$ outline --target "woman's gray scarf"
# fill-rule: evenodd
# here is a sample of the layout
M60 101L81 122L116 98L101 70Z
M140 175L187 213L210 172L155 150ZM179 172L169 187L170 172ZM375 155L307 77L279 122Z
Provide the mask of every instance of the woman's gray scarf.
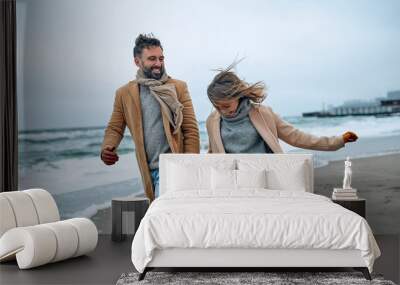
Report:
M245 97L243 98L239 98L240 102L235 113L232 117L226 117L221 114L221 118L226 121L230 122L234 122L239 121L246 117L249 113L251 109L253 104L249 98Z
M149 87L151 93L159 103L161 108L167 115L170 123L174 129L173 133L176 134L179 130L182 124L183 118L183 106L178 100L176 89L174 84L170 83L166 83L170 77L167 74L165 70L162 76L159 80L146 77L140 68L137 72L136 78L139 85L140 84Z

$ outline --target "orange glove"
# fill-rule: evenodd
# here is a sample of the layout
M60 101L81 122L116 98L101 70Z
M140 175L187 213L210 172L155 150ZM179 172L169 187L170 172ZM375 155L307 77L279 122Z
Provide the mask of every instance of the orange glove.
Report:
M346 132L345 132L342 136L345 143L351 142L355 142L358 138L358 137L355 133L348 131Z

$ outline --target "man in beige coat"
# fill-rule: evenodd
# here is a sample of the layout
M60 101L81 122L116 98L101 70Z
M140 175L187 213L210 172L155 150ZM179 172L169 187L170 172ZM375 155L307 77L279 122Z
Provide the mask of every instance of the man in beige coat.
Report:
M186 83L168 76L165 70L163 49L159 40L150 35L139 35L135 42L134 53L134 60L138 70L136 78L118 89L116 93L112 115L106 129L101 149L101 158L106 165L112 165L118 161L117 148L123 138L125 127L128 126L135 145L135 152L142 178L145 194L151 201L158 196L158 169L159 155L163 153L199 153L200 146L198 125Z
M282 153L283 151L279 143L280 139L291 145L301 148L328 151L333 151L342 148L346 143L356 141L358 137L354 132L346 132L342 135L329 137L323 136L315 136L301 131L282 119L269 107L260 104L265 98L264 86L262 82L251 85L238 78L236 74L231 71L232 65L225 70L221 70L215 77L208 87L207 92L209 98L216 109L208 118L206 123L209 139L209 153Z

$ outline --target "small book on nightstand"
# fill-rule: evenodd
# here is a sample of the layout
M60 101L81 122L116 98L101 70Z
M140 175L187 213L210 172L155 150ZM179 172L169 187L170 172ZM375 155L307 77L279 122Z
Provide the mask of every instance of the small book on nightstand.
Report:
M334 190L332 194L332 199L335 200L357 200L358 198L357 193L357 189L352 188L350 189L334 188Z

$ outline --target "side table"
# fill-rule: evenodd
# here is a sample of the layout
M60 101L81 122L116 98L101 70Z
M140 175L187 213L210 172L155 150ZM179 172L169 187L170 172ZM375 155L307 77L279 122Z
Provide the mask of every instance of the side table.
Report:
M366 199L360 198L353 200L340 200L332 199L333 202L338 204L347 209L352 211L356 213L364 218L366 218Z
M141 220L144 216L149 206L149 202L148 198L140 197L128 197L124 198L118 198L112 199L112 241L122 241L126 238L126 234L122 233L123 225L122 223L124 212L134 212L135 219L134 217L135 233L138 228Z

